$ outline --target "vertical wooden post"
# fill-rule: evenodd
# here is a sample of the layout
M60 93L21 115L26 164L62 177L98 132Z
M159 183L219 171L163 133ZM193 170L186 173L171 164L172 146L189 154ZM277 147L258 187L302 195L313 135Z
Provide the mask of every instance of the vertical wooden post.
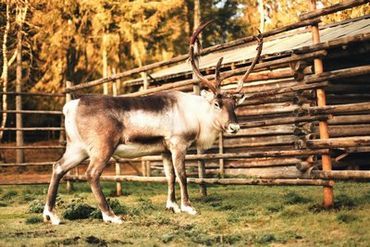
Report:
M219 154L223 154L224 153L224 149L223 144L224 144L223 137L223 133L220 133L219 136ZM224 159L219 159L219 173L221 178L224 178L224 172L225 174L224 167Z
M116 176L120 176L121 174L121 167L119 162L115 161L114 163L115 167L115 172ZM122 183L120 182L116 182L116 194L117 196L121 196L122 194ZM117 96L118 94L117 81L114 81L112 84L112 92L113 96Z
M67 191L70 192L73 190L73 185L71 181L67 180L66 187ZM71 93L66 93L66 95L65 99L66 103L72 100L72 98ZM67 89L73 86L72 82L68 81L65 82L66 89ZM69 175L71 174L71 171L70 171L66 174Z
M148 87L148 83L147 78L145 72L142 72L140 73L143 80L143 85L142 90L144 90ZM147 176L147 165L146 161L141 161L142 171L142 176Z
M324 187L323 194L323 206L328 208L333 206L333 201L334 197L333 192L333 187ZM320 139L328 139L329 137L328 125L327 121L320 121L319 124ZM324 89L316 89L317 104L319 107L326 106L326 95ZM326 155L322 155L322 166L324 171L328 171L332 170L332 165L330 155L324 154ZM318 24L316 24L311 26L313 44L320 43L320 37ZM323 61L319 58L314 59L314 64L315 74L319 74L324 72ZM310 3L311 11L316 10L316 0L311 0Z
M199 160L201 161L198 161L198 176L200 179L205 178L206 171L205 166L205 162L203 160ZM207 196L207 188L205 184L200 184L200 192L202 196ZM199 154L203 154L202 150L197 149L197 153Z
M114 81L113 80L112 87L112 94L115 96L119 95L121 93L120 90L121 84L121 80L119 79ZM119 72L114 68L112 68L112 74L116 74Z
M205 168L205 163L202 159L201 161L198 161L198 177L200 178L204 178L206 173ZM200 192L202 196L207 196L207 188L205 184L200 184ZM194 84L193 86L193 90L194 94L199 95L200 95L200 89L199 84ZM195 47L195 52L197 53L199 48L196 44ZM197 58L195 61L196 65L199 66L199 62ZM203 152L197 148L197 153L200 154ZM197 78L193 73L193 79Z
M22 27L22 23L18 23L19 27L19 29L17 33L17 54L16 59L17 63L16 68L16 80L15 91L19 94L22 90ZM20 113L16 113L16 128L18 129L16 132L16 146L19 147L24 145L24 141L23 132L24 131L20 130L23 126L22 114ZM24 161L24 153L23 149L17 149L16 152L16 162L19 163L23 163ZM22 96L18 94L18 95L15 96L16 106L16 111L21 111L22 109Z
M194 25L193 29L195 30L200 24L201 20L200 0L196 0L195 2L194 0ZM205 165L204 161L198 161L198 177L200 178L204 178L205 176ZM207 196L207 190L206 185L202 184L200 184L200 192L202 196ZM193 90L194 94L199 95L200 95L200 89L199 84L194 84L193 86ZM200 47L197 46L202 42L196 42L196 44L194 48L195 53L198 53L200 48ZM194 60L198 67L199 67L199 62L197 58ZM197 153L200 154L202 153L201 150L197 149ZM199 34L198 37L199 41L201 41L201 34ZM197 78L196 77L193 73L193 79Z
M117 196L121 196L122 194L122 183L120 182L116 182L116 194ZM115 161L115 172L116 176L120 176L121 174L121 167L119 162Z
M146 176L150 177L151 175L151 162L149 161L142 161L142 163L143 175ZM142 72L140 73L143 80L143 90L147 90L149 87L149 83L148 76L147 72Z
M146 90L149 88L149 83L148 76L147 72L142 72L141 75L143 79L143 89ZM146 176L150 177L151 175L151 163L150 161L146 161L145 163L146 169Z
M59 143L62 144L66 141L65 138L65 129L64 131L65 126L64 119L64 115L61 115L60 120L61 120L60 125L61 128L64 128L60 130Z
M112 84L112 92L113 96L115 96L119 95L119 88L118 81L114 81Z
M74 170L74 174L77 176L79 176L79 166L77 166L72 170ZM69 86L72 86L73 85L72 82L68 81L66 82L70 84ZM72 100L71 94L69 94L69 98L68 101ZM71 186L71 190L73 190L73 186Z
M151 170L152 172L151 167L151 162L149 161L146 162L146 167L147 175L146 176L150 177L151 175Z

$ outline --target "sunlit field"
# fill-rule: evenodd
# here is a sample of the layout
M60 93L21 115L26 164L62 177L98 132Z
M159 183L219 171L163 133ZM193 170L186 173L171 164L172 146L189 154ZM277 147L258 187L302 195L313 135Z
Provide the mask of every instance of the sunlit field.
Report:
M0 246L71 246L75 245L116 246L128 245L141 246L162 246L166 245L177 246L244 246L248 245L261 246L269 245L276 246L367 246L370 242L370 184L340 183L335 186L336 198L336 207L330 210L324 210L321 206L322 189L318 187L283 187L247 186L209 187L209 197L202 198L198 192L198 186L191 186L190 191L193 204L200 213L196 216L174 213L164 210L167 190L166 185L158 184L123 183L124 196L114 197L114 183L103 183L104 191L115 211L123 215L125 222L121 225L108 224L99 219L100 213L96 208L96 203L86 183L77 183L73 193L68 194L63 184L58 199L58 212L64 223L58 226L42 223L42 212L47 186L0 186Z

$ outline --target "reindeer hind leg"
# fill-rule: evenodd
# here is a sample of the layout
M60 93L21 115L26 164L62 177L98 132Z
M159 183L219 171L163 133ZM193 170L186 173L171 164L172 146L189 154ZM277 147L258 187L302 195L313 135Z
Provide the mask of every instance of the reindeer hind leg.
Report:
M43 214L44 221L46 222L50 220L51 224L58 225L60 222L60 220L54 211L56 201L57 193L60 181L67 172L78 165L87 158L86 152L81 147L71 145L67 145L66 150L61 159L56 162L53 166L53 170L51 179L48 190L47 199L44 209Z
M86 171L86 175L92 191L95 197L98 202L98 205L102 213L103 221L113 223L119 224L123 223L121 217L115 215L111 208L110 208L106 199L102 191L100 183L100 177L106 165L110 158L113 153L113 150L101 148L95 149L94 156L90 156L90 163Z

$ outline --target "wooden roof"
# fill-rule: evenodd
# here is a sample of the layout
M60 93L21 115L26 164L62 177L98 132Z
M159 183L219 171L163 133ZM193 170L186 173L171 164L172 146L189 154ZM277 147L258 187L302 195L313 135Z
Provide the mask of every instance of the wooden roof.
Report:
M264 41L264 46L262 56L268 57L274 53L274 56L303 47L312 45L312 41L311 32L306 28L303 28L276 35L269 38ZM370 33L370 14L362 17L348 20L341 22L320 27L321 42L324 42L346 37L350 37L359 34ZM205 55L200 58L200 69L212 68L215 66L219 58L223 56L223 65L243 63L253 58L256 53L256 45L254 41L243 45ZM160 70L151 74L151 76L157 80L167 79L169 78L183 76L191 73L191 66L187 61L161 70Z

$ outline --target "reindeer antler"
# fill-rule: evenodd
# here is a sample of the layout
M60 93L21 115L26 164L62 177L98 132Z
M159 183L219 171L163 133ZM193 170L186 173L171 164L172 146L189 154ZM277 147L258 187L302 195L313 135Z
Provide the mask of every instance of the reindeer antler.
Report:
M258 45L256 49L257 51L257 53L252 63L246 72L242 77L242 78L238 80L238 86L236 90L232 93L240 93L241 90L243 86L244 81L245 82L249 75L253 70L255 66L258 62L260 58L262 52L263 44L263 37L260 31L258 29L259 33L256 37L255 35L255 37L258 43Z
M192 67L193 71L196 76L204 86L208 87L212 92L216 94L219 93L219 85L221 81L220 78L219 73L220 65L221 67L222 57L219 61L216 67L216 83L214 83L209 80L202 75L198 67L197 68L196 60L199 55L200 52L197 53L199 54L195 54L194 49L195 43L198 39L198 36L206 26L207 26L214 21L210 20L201 25L196 29L191 37L190 42L189 53L189 57Z
M221 57L218 62L216 66L215 73L215 82L212 82L203 76L197 66L196 61L197 57L201 53L195 54L194 47L197 41L199 46L198 36L203 30L206 27L214 20L209 20L211 21L206 22L198 27L194 32L190 40L189 57L192 67L194 73L201 83L210 89L213 93L218 94L220 93L220 89L221 83L224 78L220 74L220 70L223 58ZM251 72L252 72L260 57L262 52L263 44L263 36L259 30L259 34L255 37L258 43L256 56L252 62L252 63L246 72L238 82L238 86L236 90L229 93L235 94L239 94L243 86L243 84L246 80Z

